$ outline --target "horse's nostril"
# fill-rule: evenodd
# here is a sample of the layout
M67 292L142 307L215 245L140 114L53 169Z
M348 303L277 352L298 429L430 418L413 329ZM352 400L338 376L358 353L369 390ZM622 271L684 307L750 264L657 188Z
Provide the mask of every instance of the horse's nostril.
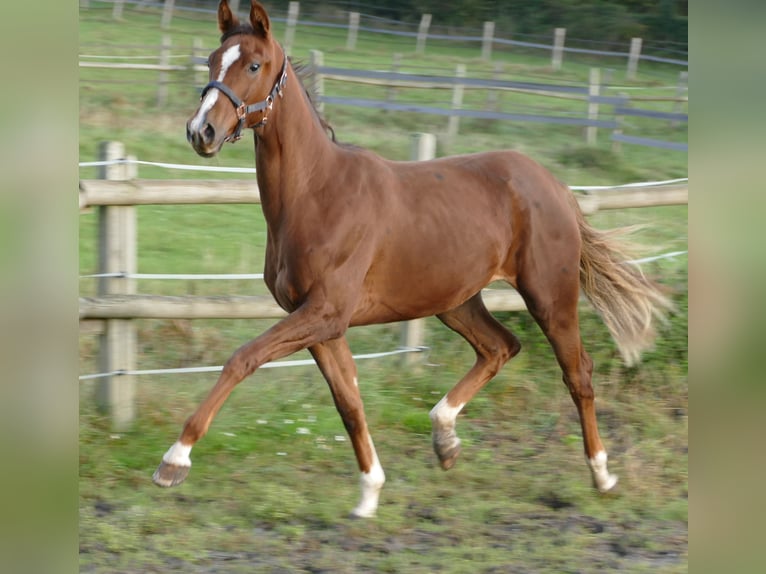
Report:
M204 128L203 135L204 140L206 143L210 143L214 141L215 137L215 130L211 124L207 123Z
M191 143L193 138L192 132L188 123L187 122L186 129L186 133L187 141Z

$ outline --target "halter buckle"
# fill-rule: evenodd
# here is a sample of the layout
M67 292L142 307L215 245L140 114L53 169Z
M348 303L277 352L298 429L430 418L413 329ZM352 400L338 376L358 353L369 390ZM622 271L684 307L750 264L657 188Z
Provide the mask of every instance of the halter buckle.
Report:
M236 108L237 118L241 120L245 119L246 115L247 115L246 111L247 105L243 102Z

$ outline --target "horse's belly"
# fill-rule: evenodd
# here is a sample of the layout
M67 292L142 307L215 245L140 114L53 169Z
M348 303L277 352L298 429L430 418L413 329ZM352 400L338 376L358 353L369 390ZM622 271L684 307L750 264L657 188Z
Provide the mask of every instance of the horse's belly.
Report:
M489 283L492 273L460 274L456 272L446 273L393 273L383 281L377 281L372 284L366 283L363 295L359 300L352 318L352 324L357 325L400 321L435 315L457 307Z

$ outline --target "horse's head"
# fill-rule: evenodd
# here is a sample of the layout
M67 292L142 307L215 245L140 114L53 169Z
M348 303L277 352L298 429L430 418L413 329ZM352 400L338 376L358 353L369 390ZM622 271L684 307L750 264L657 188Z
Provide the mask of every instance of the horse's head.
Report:
M202 92L201 103L187 123L187 139L198 154L208 158L215 155L226 141L235 141L240 138L242 129L259 127L265 124L275 99L280 95L286 79L287 61L283 51L271 35L269 18L263 6L256 0L252 1L249 22L242 25L231 10L227 0L221 0L218 9L218 25L222 33L221 44L209 57L209 82Z

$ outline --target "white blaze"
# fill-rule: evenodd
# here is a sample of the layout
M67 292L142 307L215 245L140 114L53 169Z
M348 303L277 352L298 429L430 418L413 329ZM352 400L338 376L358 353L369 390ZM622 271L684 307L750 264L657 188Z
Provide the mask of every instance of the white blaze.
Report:
M217 88L212 88L206 94L197 114L190 123L190 129L193 131L199 131L208 113L216 103L220 92ZM227 72L231 65L239 59L241 55L240 45L237 44L227 49L223 54L221 67L216 81L223 82Z

